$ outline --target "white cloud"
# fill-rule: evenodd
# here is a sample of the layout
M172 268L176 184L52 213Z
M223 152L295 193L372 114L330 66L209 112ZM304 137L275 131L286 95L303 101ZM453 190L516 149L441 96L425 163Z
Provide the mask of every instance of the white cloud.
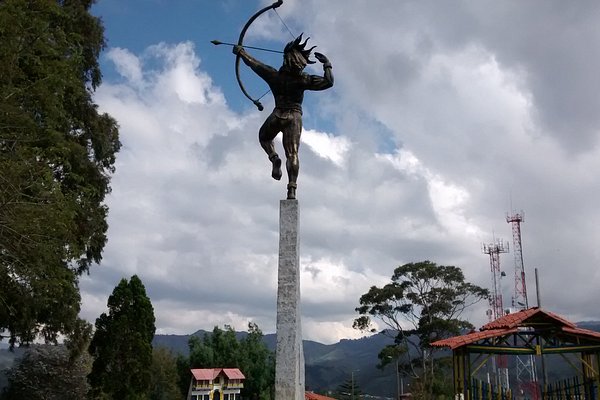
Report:
M114 63L117 70L122 76L133 84L139 84L142 79L142 67L139 58L126 49L116 47L111 49L107 53L107 57Z
M328 159L339 167L344 167L346 159L345 157L350 148L351 145L347 138L343 137L336 137L330 134L309 129L302 132L302 141L321 157Z
M573 319L600 319L594 304L600 276L596 271L600 258L596 243L600 240L597 173L600 168L599 115L587 112L597 104L599 54L582 45L567 46L561 32L542 22L529 4L521 14L514 6L488 2L481 3L371 2L348 0L343 8L331 2L292 2L281 12L305 30L332 61L337 84L331 90L311 95L306 104L298 195L301 207L301 239L304 328L305 338L326 341L361 335L350 328L359 297L371 285L384 283L398 264L429 259L441 264L462 266L468 280L488 287L490 262L479 246L493 235L511 241L511 231L503 216L512 207L525 210L527 219L523 227L523 249L530 293L530 304L534 304L533 266L540 268L544 306ZM110 198L109 241L102 266L92 269L91 277L82 279L83 316L96 315L120 277L138 273L146 285L156 309L159 333L187 333L227 323L242 328L252 320L266 332L274 331L278 232L278 200L285 195L285 183L270 179L270 165L255 138L265 114L232 110L212 77L219 74L202 63L207 53L189 42L155 45L140 54L116 47L107 54L123 78L105 82L95 97L100 107L118 119L124 146L119 155ZM568 24L571 34L580 33L583 44L597 41L597 24L585 18L586 7L572 11L581 25ZM565 26L565 15L544 6L541 16ZM469 315L475 324L486 322L483 304ZM273 35L272 25L265 24L254 37ZM512 271L512 253L502 259L503 268ZM506 32L506 20L522 22ZM318 122L319 118L327 120L327 129ZM505 284L507 300L512 285Z

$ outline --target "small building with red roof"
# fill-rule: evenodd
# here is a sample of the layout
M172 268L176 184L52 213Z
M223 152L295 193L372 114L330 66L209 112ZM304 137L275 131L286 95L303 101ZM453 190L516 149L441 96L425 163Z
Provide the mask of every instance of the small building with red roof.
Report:
M187 400L241 400L240 393L245 377L239 369L235 368L208 368L206 369L191 369L192 376L190 386L188 391Z

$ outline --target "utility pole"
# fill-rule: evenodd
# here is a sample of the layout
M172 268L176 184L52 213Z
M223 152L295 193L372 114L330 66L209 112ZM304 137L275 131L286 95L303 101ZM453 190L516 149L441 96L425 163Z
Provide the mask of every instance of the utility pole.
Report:
M401 395L405 394L404 393L403 376L402 378L400 374L399 363L399 359L397 356L395 359L395 365L396 371L395 369L397 392L397 400L401 399ZM386 358L390 359L394 358L391 356L386 356Z
M351 373L351 399L354 400L355 400L355 394L356 390L355 385L354 372L361 371L359 370L352 370ZM360 397L359 398L360 400Z
M351 371L351 399L354 400L354 391L355 393L354 384L354 371Z
M403 382L401 382L402 378L400 377L399 364L397 357L395 363L396 367L397 395L398 400L402 399L401 398L401 394L405 394L403 392Z

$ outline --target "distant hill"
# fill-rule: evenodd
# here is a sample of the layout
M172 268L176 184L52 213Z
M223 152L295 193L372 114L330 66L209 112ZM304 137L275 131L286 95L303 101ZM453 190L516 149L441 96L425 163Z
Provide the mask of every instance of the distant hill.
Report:
M382 334L377 334L372 336L354 340L348 339L343 339L338 343L327 345L312 341L303 341L306 369L306 384L307 390L325 391L334 390L342 383L350 378L353 370L356 382L364 392L371 395L393 397L396 391L396 378L392 364L384 370L377 369L379 351L385 346L393 343L392 339ZM154 345L166 347L179 354L188 355L189 351L187 343L191 335L155 335ZM580 327L600 332L600 321L585 321L576 324ZM276 344L276 334L265 334L263 338L264 342L269 349L274 351ZM200 330L192 334L201 337L208 332ZM246 332L238 332L237 337L241 338L245 336ZM554 373L564 373L563 368L558 368Z
M396 391L396 379L393 364L382 371L376 368L378 361L377 355L384 346L392 343L392 339L382 334L377 334L372 336L354 340L344 339L337 343L328 345L312 341L304 341L304 346L306 369L306 386L308 390L324 391L336 389L340 384L349 379L354 371L354 378L364 393L393 398ZM200 330L191 335L156 335L153 342L154 347L165 347L177 354L189 355L188 341L191 336L203 337L206 331ZM0 344L0 390L6 383L2 370L10 367L14 363L14 358L19 356L23 353L23 349L16 349L13 353ZM580 327L600 332L600 321L586 321L576 324ZM276 334L266 334L263 339L269 350L275 351L276 339ZM247 332L240 332L236 333L239 340L246 336ZM551 373L559 373L558 369Z
M577 323L577 324L578 327L591 330L600 332L600 321L584 321L582 322Z

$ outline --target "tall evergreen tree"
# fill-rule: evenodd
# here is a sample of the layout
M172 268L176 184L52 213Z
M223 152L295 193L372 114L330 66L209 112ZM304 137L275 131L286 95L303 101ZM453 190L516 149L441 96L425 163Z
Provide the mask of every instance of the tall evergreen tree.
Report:
M336 397L341 400L360 400L363 394L363 393L358 384L355 377L353 375L352 377L343 382L337 389L336 393Z
M58 333L69 333L75 328L80 302L78 275L87 270L93 262L99 262L106 242L107 210L104 199L109 190L110 175L114 171L115 155L120 146L116 121L108 115L99 113L91 95L102 79L97 57L105 45L101 21L89 13L93 0L2 0L0 6L0 330L9 332L11 344L32 342L39 333L48 341L56 341Z
M89 348L94 360L89 378L94 396L108 395L110 398L123 400L146 399L148 395L151 380L152 350L152 341L155 331L155 320L152 304L146 294L145 287L139 278L135 274L129 281L122 279L108 299L109 315L103 313L96 321L96 329Z

